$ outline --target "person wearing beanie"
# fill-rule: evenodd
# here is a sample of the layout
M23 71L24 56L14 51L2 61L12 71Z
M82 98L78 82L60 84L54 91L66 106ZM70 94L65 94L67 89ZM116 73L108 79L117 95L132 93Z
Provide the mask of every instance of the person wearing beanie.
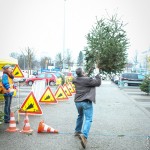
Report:
M87 76L82 69L83 68L78 68L77 67L76 72L77 77L73 79L72 83L75 85L76 92L75 97L74 99L78 114L77 120L76 121L75 134L73 135L78 136L79 136L80 140L81 140L81 144L83 148L86 148L87 140L91 126L92 121L93 117L93 103L97 102L96 101L95 99L96 91L95 87L97 87L101 85L101 78L98 74L94 77L96 78L87 77ZM84 119L85 116L85 121ZM83 123L84 120L84 125Z
M10 65L7 65L3 66L3 72L2 79L3 91L5 103L4 110L4 121L5 123L9 123L10 119L10 110L12 98L14 92L13 85L13 81L14 77L12 73L12 69Z

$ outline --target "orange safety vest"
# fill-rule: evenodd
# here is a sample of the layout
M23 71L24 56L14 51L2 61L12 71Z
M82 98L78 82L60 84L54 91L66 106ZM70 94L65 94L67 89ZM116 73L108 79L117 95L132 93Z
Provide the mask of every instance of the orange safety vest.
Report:
M8 82L10 86L10 89L13 89L14 84L13 79L11 79L8 75ZM6 89L3 85L3 84L0 85L1 87L1 92L2 94L7 93L8 93L8 89L7 91Z

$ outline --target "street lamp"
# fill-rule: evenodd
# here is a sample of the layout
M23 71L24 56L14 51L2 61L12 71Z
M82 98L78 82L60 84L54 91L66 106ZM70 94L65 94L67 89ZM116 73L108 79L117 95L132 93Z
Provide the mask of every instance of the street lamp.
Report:
M63 35L63 56L62 54L63 58L63 72L65 67L64 61L65 57L65 40L66 36L65 38L66 34L65 36L66 30L66 0L64 0L64 22Z

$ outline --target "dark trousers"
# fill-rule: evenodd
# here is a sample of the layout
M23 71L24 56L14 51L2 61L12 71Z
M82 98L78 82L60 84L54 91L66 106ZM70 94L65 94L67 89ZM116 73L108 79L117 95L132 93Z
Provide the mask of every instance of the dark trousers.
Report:
M4 96L5 101L4 112L4 121L7 122L10 120L10 110L11 112L10 108L12 99L12 96Z

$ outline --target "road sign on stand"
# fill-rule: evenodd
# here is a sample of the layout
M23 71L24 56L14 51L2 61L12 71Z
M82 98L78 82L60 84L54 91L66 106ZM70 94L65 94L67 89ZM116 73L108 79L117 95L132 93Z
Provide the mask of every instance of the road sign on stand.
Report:
M69 83L67 84L68 88L72 94L75 94L76 93L74 87L73 89L72 83Z
M51 104L57 104L58 103L56 99L49 86L47 88L40 99L39 103L40 101L40 103Z
M33 93L34 92L30 92L30 93L25 100L22 105L19 111L19 113L23 114L28 113L30 115L34 114L32 115L42 114L42 111Z
M13 70L13 74L15 78L20 78L24 77L24 76L19 66L20 65L15 65L15 68Z
M64 84L63 87L64 91L66 92L67 96L72 96L72 94L68 88L66 84Z
M66 92L64 90L62 86L60 85L56 91L55 94L56 99L59 101L64 101L69 99Z

